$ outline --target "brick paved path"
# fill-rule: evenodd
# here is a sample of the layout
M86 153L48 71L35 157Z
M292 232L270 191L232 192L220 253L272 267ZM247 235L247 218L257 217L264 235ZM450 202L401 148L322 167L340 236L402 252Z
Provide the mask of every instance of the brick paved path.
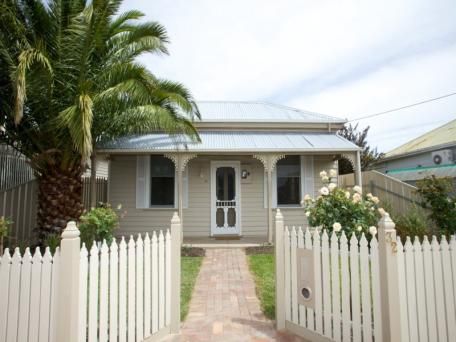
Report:
M265 318L261 311L259 301L255 293L255 285L248 268L246 257L243 249L211 249L206 249L206 255L197 280L190 306L190 310L186 320L182 325L180 335L167 337L165 341L231 341L235 342L250 341L302 341L298 338L276 333L272 321Z

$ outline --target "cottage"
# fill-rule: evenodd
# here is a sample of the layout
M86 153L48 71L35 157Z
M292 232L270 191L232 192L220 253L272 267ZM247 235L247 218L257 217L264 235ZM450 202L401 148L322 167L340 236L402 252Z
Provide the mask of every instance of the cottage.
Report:
M357 171L357 184L360 184L359 159L359 148L336 134L346 121L341 119L278 105L256 102L198 102L202 120L196 123L201 139L200 144L183 138L178 139L159 133L125 137L99 146L98 152L109 157L109 174L108 201L114 205L121 203L127 214L121 221L119 235L149 231L153 227L166 227L174 211L178 210L183 222L184 241L190 242L194 239L213 237L254 239L258 242L272 241L273 211L277 208L282 209L288 225L302 225L305 220L305 214L299 203L305 194L317 195L321 184L319 173L322 169L337 168L337 160L342 157L349 159Z

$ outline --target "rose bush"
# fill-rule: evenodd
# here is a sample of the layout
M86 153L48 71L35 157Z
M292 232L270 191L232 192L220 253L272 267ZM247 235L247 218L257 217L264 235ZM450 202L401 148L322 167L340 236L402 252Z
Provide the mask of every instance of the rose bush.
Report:
M338 173L334 170L329 170L330 179L326 170L319 173L324 186L319 191L320 195L314 200L310 195L306 195L301 203L305 210L309 225L313 227L319 227L330 232L334 231L339 233L343 231L349 237L353 232L359 237L363 233L371 235L375 235L377 231L376 225L384 211L379 205L379 199L371 194L363 196L362 189L358 186L353 187L352 191L340 188L335 183L331 183L332 176Z

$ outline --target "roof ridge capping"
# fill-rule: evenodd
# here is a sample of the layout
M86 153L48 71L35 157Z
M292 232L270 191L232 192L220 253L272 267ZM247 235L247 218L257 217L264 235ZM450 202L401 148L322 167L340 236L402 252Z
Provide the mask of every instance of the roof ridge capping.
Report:
M273 103L265 101L249 101L241 100L243 101L223 100L205 100L203 101L196 101L197 104L232 104L261 105L274 108L282 109L295 112L304 116L305 115L319 119L317 122L342 123L346 123L347 119L342 118L314 112L293 107L285 105ZM214 118L210 118L210 120L204 119L204 112L202 112L202 121L209 121L214 120ZM289 122L291 120L285 117L281 120ZM264 118L258 118L257 120L264 121ZM246 119L245 121L250 121L253 119ZM224 121L219 119L215 119L217 121ZM274 119L273 121L282 121L280 120ZM232 121L232 119L227 119L227 121ZM312 121L306 120L304 120L310 122Z

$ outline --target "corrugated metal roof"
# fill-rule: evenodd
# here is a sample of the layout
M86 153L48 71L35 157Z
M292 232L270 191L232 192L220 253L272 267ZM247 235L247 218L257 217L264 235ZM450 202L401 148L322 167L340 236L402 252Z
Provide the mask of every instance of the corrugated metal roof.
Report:
M439 127L404 144L392 150L385 154L384 158L389 158L395 156L412 153L418 151L430 149L430 148L449 144L454 143L456 144L456 120L453 120L444 125Z
M285 106L261 102L248 102L238 101L234 102L226 101L199 101L197 104L201 114L203 122L257 122L289 122L291 121L303 123L343 123L347 120L316 113L297 109Z
M434 167L427 167L407 169L402 169L392 170L388 172L388 176L389 175L402 181L412 181L422 179L429 177L433 175L437 177L449 177L456 178L456 165L444 165L446 166Z
M333 133L305 133L284 131L282 132L236 131L203 131L199 133L202 143L192 142L186 137L173 138L166 134L150 134L120 138L114 141L105 143L98 146L98 149L102 151L110 151L115 150L120 151L172 151L185 150L197 152L246 152L269 151L351 151L358 150L357 146L345 139Z

